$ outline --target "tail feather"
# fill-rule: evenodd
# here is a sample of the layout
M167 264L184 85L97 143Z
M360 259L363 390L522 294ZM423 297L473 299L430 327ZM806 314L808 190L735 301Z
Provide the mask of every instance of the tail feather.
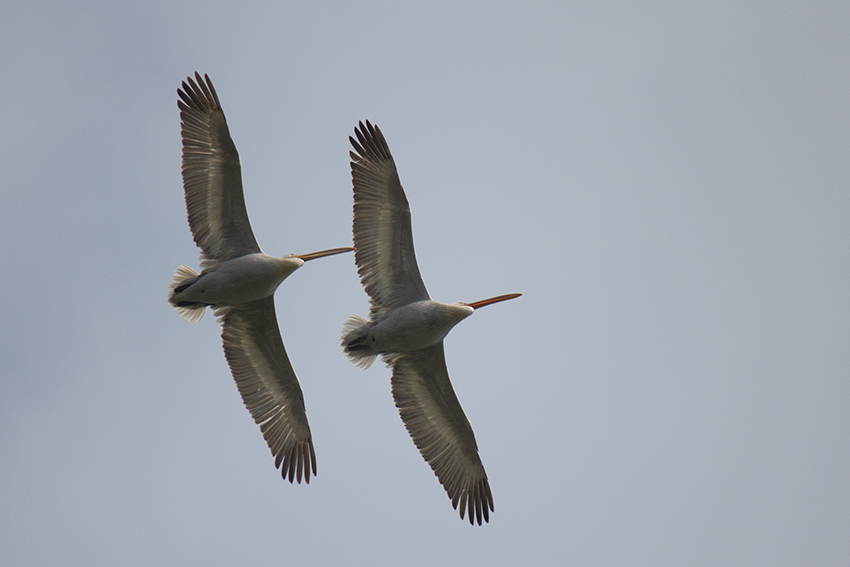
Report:
M170 282L169 287L168 300L180 315L193 323L199 322L202 318L206 310L207 304L180 300L177 295L195 282L199 276L197 272L191 268L185 265L181 265L176 270Z
M357 315L351 315L345 322L342 329L341 338L341 343L344 352L351 362L362 368L367 369L373 364L376 359L377 355L368 345L363 344L363 333L357 333L369 325L369 321L362 317Z

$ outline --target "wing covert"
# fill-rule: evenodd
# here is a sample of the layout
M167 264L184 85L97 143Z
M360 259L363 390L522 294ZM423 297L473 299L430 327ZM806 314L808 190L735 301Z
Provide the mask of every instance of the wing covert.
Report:
M196 71L195 80L188 76L178 91L183 151L182 156L182 174L189 223L195 242L201 250L205 266L250 253L261 252L250 226L244 200L238 152L230 136L223 111L212 83L206 74L203 79Z
M292 482L294 478L300 483L303 475L308 484L310 480L310 473L316 474L316 460L301 387L285 351L275 314L273 296L245 304L223 308L216 313L222 324L222 337L225 355L245 405L260 428L275 459L275 466L281 469L282 476Z
M444 487L456 510L460 504L460 518L468 511L470 523L489 521L489 511L494 511L492 495L486 473L479 455L472 428L451 385L445 361L443 342L411 354L391 355L388 359L393 366L392 393L402 419L415 444Z
M365 126L361 121L355 131L357 139L349 138L355 152L350 152L354 202L353 230L356 262L361 281L371 300L371 312L373 319L388 310L411 302L430 298L420 274L414 253L410 207L400 182L394 161L384 137L379 128L366 121Z

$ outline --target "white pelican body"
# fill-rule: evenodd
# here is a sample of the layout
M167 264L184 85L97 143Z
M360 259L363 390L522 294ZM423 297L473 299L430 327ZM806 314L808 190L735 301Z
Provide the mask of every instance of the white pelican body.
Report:
M201 274L184 265L178 268L170 283L168 300L182 316L193 322L199 321L209 305L222 325L222 339L226 358L245 405L261 429L283 477L300 483L303 475L307 483L316 472L316 461L300 384L287 357L276 320L273 295L283 280L309 260L354 250L350 248L331 249L309 254L274 257L262 252L252 232L244 202L239 157L231 138L219 100L209 77L195 73L196 83L190 76L178 91L183 147L183 180L189 223L195 242L201 250Z
M508 294L473 303L444 304L431 299L420 276L414 253L409 205L399 180L395 164L381 131L367 122L355 130L358 140L350 139L355 151L351 153L354 196L354 227L355 258L362 282L371 302L370 321L354 314L344 323L341 340L344 352L358 366L368 368L379 354L392 369L392 392L401 417L414 442L443 485L455 509L460 505L460 518L468 510L470 523L489 521L489 512L494 510L492 496L486 474L480 459L472 428L452 388L445 361L443 340L452 328L480 307L517 297L521 294Z
M217 308L247 303L273 295L283 280L305 263L305 259L311 259L353 250L350 248L328 250L306 255L290 255L286 257L274 257L261 252L243 255L212 266L199 274L184 266L175 274L170 301L189 320L199 320L208 305Z
M372 323L353 315L347 322L348 327L343 330L343 343L347 353L360 367L369 368L378 354L391 353L410 353L441 342L452 328L459 322L473 313L473 308L463 305L453 305L437 302L429 299L408 304L387 312L383 317Z

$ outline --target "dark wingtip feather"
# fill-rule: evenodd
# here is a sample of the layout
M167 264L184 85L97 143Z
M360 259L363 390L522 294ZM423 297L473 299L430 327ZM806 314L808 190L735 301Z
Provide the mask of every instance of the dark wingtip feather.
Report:
M216 91L208 75L205 74L203 79L196 70L194 80L191 76L187 76L186 80L182 81L182 88L178 89L178 95L182 101L186 107L181 106L181 101L178 99L178 106L182 112L198 107L208 110L222 110Z
M389 160L393 159L387 143L379 127L366 120L364 125L363 121L358 122L358 127L355 128L356 142L354 138L348 137L351 143L360 155L359 159L370 157L374 159Z
M310 484L310 478L317 475L317 469L315 453L311 438L306 443L302 443L297 446L290 449L288 453L280 452L276 459L276 467L280 468L282 478L292 483L301 483L303 479L306 484Z
M486 479L481 482L476 484L470 489L463 490L451 497L452 507L459 511L459 515L461 519L465 519L468 513L468 519L471 525L486 523L489 523L489 512L494 510L492 494L488 483Z

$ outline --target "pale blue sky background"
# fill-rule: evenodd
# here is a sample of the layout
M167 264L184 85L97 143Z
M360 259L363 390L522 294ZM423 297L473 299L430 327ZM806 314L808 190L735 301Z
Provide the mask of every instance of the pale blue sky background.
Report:
M494 2L154 2L6 2L0 20L0 374L0 561L5 565L598 565L602 566L849 565L850 559L850 4L844 2ZM410 200L420 269L433 297L451 303L519 291L523 298L483 310L452 331L446 343L450 374L475 431L496 501L490 525L474 528L461 521L409 438L392 403L386 367L362 371L343 358L338 333L347 315L369 311L350 255L311 263L283 284L276 296L282 334L304 390L318 458L318 477L306 487L283 482L229 375L213 316L191 326L165 303L167 282L180 262L198 266L182 198L177 87L194 70L211 74L242 158L247 207L263 250L281 255L349 244L351 195L347 137L361 118L380 124L393 151Z

